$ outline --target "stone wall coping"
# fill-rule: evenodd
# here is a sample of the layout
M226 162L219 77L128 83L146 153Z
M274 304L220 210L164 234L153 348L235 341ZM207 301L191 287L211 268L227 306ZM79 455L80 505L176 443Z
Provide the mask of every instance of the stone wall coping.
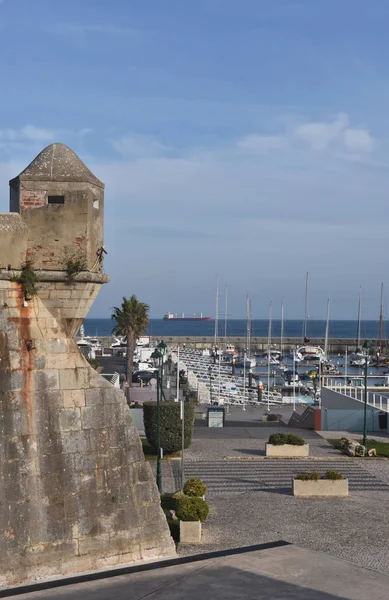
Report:
M109 282L109 277L107 274L90 272L91 271L84 271L72 276L70 281L66 271L36 270L37 281L46 282L67 282L96 283L101 283L101 284ZM13 270L9 271L4 269L0 271L0 280L11 280L18 276L21 272L21 270Z

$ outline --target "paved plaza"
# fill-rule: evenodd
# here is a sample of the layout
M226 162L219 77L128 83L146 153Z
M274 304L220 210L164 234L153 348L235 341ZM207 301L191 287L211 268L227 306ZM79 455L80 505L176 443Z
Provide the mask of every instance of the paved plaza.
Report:
M197 422L193 442L185 454L185 478L196 476L203 478L208 487L207 500L210 505L210 514L203 526L203 538L200 546L181 546L179 552L184 555L261 543L282 539L300 546L352 561L356 564L389 573L389 524L386 515L389 498L389 459L354 459L342 455L327 442L325 437L309 430L288 429L277 426L268 427L260 424L260 415L235 409L230 413L228 426L223 429L207 429L204 422ZM329 499L302 499L292 496L292 477L298 472L318 471L323 474L328 468L340 471L349 479L350 493L349 498ZM264 457L265 444L270 434L279 430L293 432L303 437L310 444L310 459L268 459ZM166 485L178 489L180 480L180 462L172 461L166 467Z
M369 598L376 600L386 600L388 596L389 577L384 574L359 568L347 561L342 561L292 545L278 545L268 548L251 550L223 556L206 556L199 560L183 563L169 562L162 567L157 564L150 570L129 573L101 579L19 595L19 600L108 600L112 598L119 600L158 600L226 600L261 600L335 600L339 599L362 600Z

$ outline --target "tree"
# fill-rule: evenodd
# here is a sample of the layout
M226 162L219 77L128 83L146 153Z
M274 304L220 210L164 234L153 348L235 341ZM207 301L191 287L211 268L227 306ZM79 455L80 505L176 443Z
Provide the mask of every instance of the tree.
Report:
M146 331L149 319L149 305L137 300L136 296L132 295L130 299L123 297L121 307L113 307L112 319L116 322L112 332L115 335L125 336L127 344L126 369L127 380L131 388L132 384L133 364L133 358L136 340L139 337Z

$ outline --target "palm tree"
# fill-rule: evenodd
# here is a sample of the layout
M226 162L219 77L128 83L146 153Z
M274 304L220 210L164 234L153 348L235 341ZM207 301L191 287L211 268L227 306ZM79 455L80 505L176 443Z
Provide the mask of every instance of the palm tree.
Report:
M132 385L133 363L134 348L137 338L143 334L147 328L149 317L149 305L137 300L136 296L132 295L128 300L125 296L120 307L113 307L112 318L116 323L112 331L113 335L125 336L127 344L126 367L126 375L130 388Z

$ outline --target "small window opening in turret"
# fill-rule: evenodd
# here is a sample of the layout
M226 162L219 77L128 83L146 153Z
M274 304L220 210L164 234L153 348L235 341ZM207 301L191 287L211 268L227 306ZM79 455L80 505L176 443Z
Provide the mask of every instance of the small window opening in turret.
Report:
M99 209L99 200L95 198L94 197L93 204L93 208L95 209Z
M49 195L48 198L48 204L64 204L65 202L65 197L62 195Z

